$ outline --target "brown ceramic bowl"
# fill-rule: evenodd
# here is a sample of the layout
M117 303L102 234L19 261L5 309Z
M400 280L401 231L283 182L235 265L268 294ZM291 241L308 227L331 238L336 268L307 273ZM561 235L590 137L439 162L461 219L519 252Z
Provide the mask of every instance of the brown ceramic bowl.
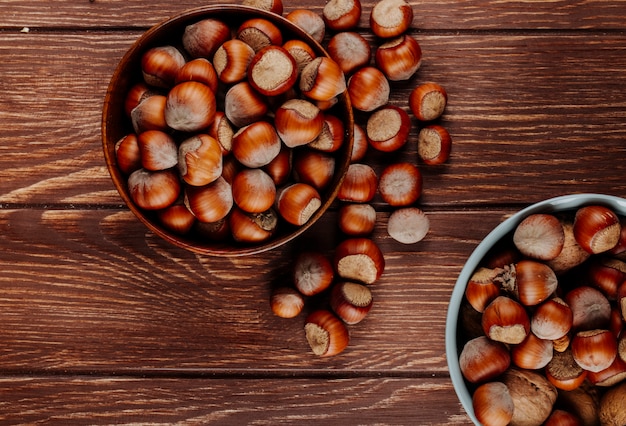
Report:
M215 18L225 22L234 30L245 20L258 17L268 19L281 29L284 40L295 38L303 40L311 46L318 56L328 56L324 49L300 28L276 14L250 7L235 5L214 5L189 10L151 28L136 41L121 60L111 79L104 103L102 121L102 136L105 159L114 184L127 206L151 231L175 245L200 254L220 256L240 256L258 253L275 248L299 236L313 225L327 210L333 202L349 165L353 141L353 113L347 92L341 93L339 103L332 108L343 122L345 129L345 139L341 148L335 153L336 163L333 180L326 190L321 193L322 205L304 225L296 227L281 220L276 232L271 239L254 245L238 243L231 239L218 242L209 241L192 232L182 235L172 232L161 225L154 211L146 211L139 208L132 200L127 185L127 176L121 172L116 163L115 146L120 139L133 131L131 123L124 111L125 98L129 88L141 80L140 62L142 54L152 47L170 44L179 45L186 26L206 18Z

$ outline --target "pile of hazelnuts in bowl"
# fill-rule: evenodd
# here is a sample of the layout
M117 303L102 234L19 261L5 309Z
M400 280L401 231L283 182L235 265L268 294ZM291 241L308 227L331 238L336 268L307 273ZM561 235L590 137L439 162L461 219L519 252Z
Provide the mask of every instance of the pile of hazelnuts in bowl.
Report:
M277 14L247 6L204 6L185 12L152 28L136 41L120 62L111 80L104 105L102 130L105 158L115 186L132 212L155 233L176 245L203 254L222 256L239 256L262 252L279 246L299 235L315 223L333 202L350 162L353 140L353 117L344 76L338 67L306 32Z
M443 114L449 98L445 89L434 81L415 83L413 79L423 60L420 45L409 32L413 19L413 8L406 0L377 0L369 15L370 39L356 31L363 19L360 0L329 0L321 13L297 8L284 15L281 0L244 0L241 5L217 5L191 9L152 28L137 40L122 59L111 80L104 105L102 127L104 155L115 186L130 210L155 234L176 245L201 254L224 256L244 256L276 248L306 232L333 205L338 206L338 231L345 237L328 260L327 253L301 253L295 263L294 281L272 295L271 309L278 317L298 317L308 297L332 292L345 303L322 309L312 308L305 325L307 339L315 355L330 356L342 352L349 342L346 324L357 324L372 307L369 286L378 280L384 271L384 255L371 237L378 216L372 204L377 193L392 210L387 223L388 236L403 244L417 243L427 235L430 225L426 214L417 206L423 183L418 161L430 166L447 162L451 149L451 134L437 121ZM391 155L406 147L415 120L419 122L416 157L399 162L376 159L381 171L368 163L368 154ZM407 103L399 106L390 101L394 85L413 85Z
M467 412L478 425L625 425L626 419L626 199L600 194L577 194L543 201L519 212L495 228L472 254L460 276L451 300L446 335L448 363L455 388Z

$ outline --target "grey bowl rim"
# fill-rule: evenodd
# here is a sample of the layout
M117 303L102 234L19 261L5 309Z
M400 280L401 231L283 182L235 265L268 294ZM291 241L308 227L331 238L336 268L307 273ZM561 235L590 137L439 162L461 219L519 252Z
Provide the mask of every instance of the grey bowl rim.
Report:
M594 193L582 193L558 196L532 204L514 214L495 227L478 245L473 251L465 263L456 281L448 307L445 330L445 337L446 357L450 376L457 396L467 414L475 425L480 425L474 414L471 396L460 371L458 356L457 335L457 327L459 310L464 295L466 284L474 270L487 253L500 239L513 230L522 219L531 214L538 213L548 213L575 209L587 205L595 204L604 205L613 209L619 215L626 216L626 199L618 196Z

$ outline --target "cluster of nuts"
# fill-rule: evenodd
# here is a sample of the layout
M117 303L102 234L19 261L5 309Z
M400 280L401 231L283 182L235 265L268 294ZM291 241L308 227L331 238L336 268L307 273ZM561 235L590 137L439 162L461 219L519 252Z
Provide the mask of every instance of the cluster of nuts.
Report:
M302 253L296 261L293 287L277 289L272 296L272 311L282 317L298 316L307 297L329 290L331 300L329 309L318 309L307 317L305 331L314 353L325 356L340 353L348 343L346 324L357 324L371 308L372 296L368 286L380 278L384 268L384 256L371 238L377 215L371 203L377 193L393 209L386 227L391 238L408 245L422 240L429 231L429 219L415 204L422 194L422 176L416 161L388 164L379 174L364 160L370 148L384 156L406 146L414 118L420 123L417 145L418 156L425 165L443 164L450 156L451 138L446 129L437 123L447 106L447 93L441 85L430 81L413 88L405 108L389 103L394 82L408 82L421 66L422 55L419 43L407 32L413 20L413 8L404 0L379 0L372 8L369 23L376 47L355 31L363 12L359 0L329 0L321 15L299 8L284 16L319 43L326 42L328 57L317 56L313 48L297 38L286 39L277 26L265 18L246 19L234 28L217 19L209 18L187 25L180 41L148 49L141 58L141 81L132 87L126 97L125 111L134 130L115 144L117 167L126 175L130 197L139 208L153 212L163 226L173 232L209 240L260 243L272 237L280 223L298 226L305 224L322 205L322 195L333 180L339 151L349 130L353 130L354 140L349 167L337 194L340 205L338 229L347 237L335 249L334 262L315 252ZM335 109L341 94L346 92L355 111L355 129L347 129ZM281 0L244 0L244 5L283 15Z
M349 327L361 321L371 309L373 300L370 286L380 278L385 264L381 250L370 237L375 227L377 215L371 203L377 193L392 210L387 223L388 234L397 241L406 244L418 243L429 231L429 221L425 213L415 205L422 194L422 175L415 161L391 162L378 172L365 161L370 148L381 156L401 150L407 144L412 126L411 112L420 125L417 141L418 156L425 165L437 165L446 162L450 155L451 139L446 129L435 121L442 116L447 104L447 93L441 85L433 82L422 83L412 89L405 109L389 102L394 85L409 81L421 66L422 56L420 45L408 32L413 19L412 6L404 0L378 0L370 12L369 27L378 45L373 46L365 37L355 31L361 19L362 10L360 0L330 0L324 7L321 16L309 10L296 9L284 17L304 29L319 43L324 43L329 56L337 65L346 79L346 89L355 112L354 142L351 163L336 196L339 201L338 228L345 237L331 256L312 250L301 253L295 259L291 282L273 289L270 301L272 311L279 317L292 318L301 314L307 300L314 304L306 318L304 328L307 341L315 355L330 356L343 352L349 341ZM246 4L282 14L282 4L277 0L247 0Z
M520 222L512 234L497 245L486 257L467 283L459 325L462 331L463 345L459 358L461 372L473 391L473 407L477 418L483 425L561 425L626 425L626 250L626 218L621 218L611 209L602 205L588 205L571 212L531 214Z
M236 29L217 19L206 18L185 27L181 40L148 49L141 57L141 81L131 87L126 97L125 110L133 131L119 140L115 147L117 165L126 176L130 197L139 208L153 212L163 226L173 232L214 241L232 240L243 243L261 243L272 237L280 223L295 227L305 224L321 206L324 195L332 181L347 132L336 105L346 88L345 76L334 60L316 55L310 46L298 39L287 39L278 27L266 18L243 19Z
M403 0L380 0L370 14L370 28L381 41L374 55L368 42L353 30L359 23L362 8L358 0L333 0L325 5L322 17L308 10L297 9L284 17L322 43L327 29L336 32L327 42L329 57L318 57L310 46L298 39L284 39L280 29L266 18L250 18L233 29L220 20L208 18L187 26L180 41L146 50L141 60L142 80L129 89L124 108L134 131L117 141L115 152L118 168L126 175L130 197L139 208L153 212L163 226L175 233L219 241L229 238L242 243L260 243L271 238L282 221L295 227L305 224L322 205L323 194L333 180L339 151L348 132L333 108L346 90L355 109L367 113L366 123L354 125L355 143L350 166L338 199L355 203L368 203L378 189L385 202L401 210L392 214L388 228L391 236L405 244L422 240L429 228L424 212L410 205L421 195L421 174L414 163L393 164L381 172L380 181L371 167L361 162L369 145L381 153L399 150L407 141L411 125L409 114L402 108L389 104L390 82L406 80L413 76L421 64L421 50L417 41L406 32L414 16L410 5ZM424 83L412 91L408 104L417 119L426 124L419 132L418 152L425 164L441 164L450 154L450 134L441 126L432 122L442 115L448 98L444 88L435 83ZM283 10L281 1L248 1L243 3L281 15Z
M412 126L411 112L420 125L417 140L418 156L425 165L438 165L447 161L451 151L451 138L449 133L438 121L447 106L448 96L444 87L434 82L425 82L412 89L405 109L390 102L393 85L408 81L415 75L422 63L421 45L408 32L414 16L412 6L404 0L380 0L375 3L369 15L369 27L376 43L375 47L362 35L355 31L361 19L362 7L359 0L330 0L325 4L321 16L310 10L296 9L287 14L285 18L302 28L319 43L326 41L325 46L329 56L339 67L346 80L346 88L355 112L354 143L350 165L336 198L345 204L340 210L339 227L348 236L368 236L373 229L376 218L375 211L369 204L377 193L393 210L387 224L388 235L404 244L416 243L423 239L429 230L429 220L422 210L414 206L422 192L422 176L416 161L393 162L378 172L364 161L369 148L383 154L398 151L407 144ZM246 0L245 4L282 14L282 3L278 0Z
M385 265L384 257L380 249L372 239L364 237L344 239L336 248L332 259L318 251L306 251L299 254L295 260L291 277L294 285L282 285L272 290L270 305L274 314L283 318L294 318L302 312L307 298L326 293L328 306L316 306L307 316L304 327L307 342L315 355L324 356L337 355L347 347L349 342L349 331L347 326L357 324L365 318L373 305L373 297L369 286L377 281L383 273Z

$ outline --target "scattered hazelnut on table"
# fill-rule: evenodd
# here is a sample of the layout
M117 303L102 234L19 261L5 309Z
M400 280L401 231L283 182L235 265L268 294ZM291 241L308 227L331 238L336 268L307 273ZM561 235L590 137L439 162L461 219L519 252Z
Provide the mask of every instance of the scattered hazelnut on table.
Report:
M356 325L370 311L374 297L371 286L381 278L385 265L384 255L372 237L378 217L373 204L378 193L389 210L388 236L403 244L414 244L426 237L430 226L426 213L417 207L422 191L422 176L418 165L442 164L449 159L451 138L438 121L446 107L447 95L441 84L411 83L423 62L419 42L408 32L413 20L413 7L404 0L378 0L371 8L369 19L371 39L355 32L363 12L360 0L330 0L319 15L308 10L294 10L285 17L321 43L326 40L330 57L316 55L314 49L300 40L288 39L275 24L264 18L243 19L230 26L218 19L201 19L186 26L179 39L145 50L137 80L126 96L125 110L132 133L124 136L115 147L117 162L127 179L130 195L140 209L153 211L166 230L207 240L254 244L269 240L281 225L298 227L306 223L317 211L335 171L337 156L348 130L354 130L354 147L350 166L337 195L340 239L330 256L332 275L329 282L290 285L273 292L270 307L280 317L297 317L313 295L327 292L327 306L311 307L305 328L307 338L315 354L327 356L338 354L348 346L347 325ZM394 104L391 96L397 84L415 84L415 88L435 88L436 95L412 96L405 105ZM355 120L354 129L347 129L333 108L346 90L359 117ZM280 0L246 0L242 3L282 15L284 6ZM393 155L414 141L420 148L414 159L396 164ZM370 149L386 164L380 175L368 159ZM408 140L415 121L421 129L419 141Z
M303 298L305 308L309 302L314 313L306 319L305 334L314 354L325 356L335 355L346 349L348 340L341 337L333 344L333 335L344 335L343 328L335 327L336 321L352 326L363 319L372 307L373 295L372 285L380 279L385 267L384 254L371 237L378 216L372 204L377 192L391 210L387 225L388 236L403 244L414 244L425 238L430 228L428 216L416 206L422 193L422 175L417 164L434 165L445 163L450 156L451 138L446 129L434 121L441 117L447 102L447 94L441 85L429 82L415 86L427 91L416 107L415 96L404 107L390 102L394 82L411 80L422 64L422 53L418 41L407 32L413 17L412 7L403 0L378 0L370 12L370 29L377 38L371 45L365 37L353 31L361 15L360 0L332 0L326 4L321 16L307 10L296 9L286 15L287 19L299 25L319 42L324 42L326 33L333 32L326 40L330 58L316 57L296 42L283 46L287 52L293 52L300 76L296 85L306 98L285 101L274 111L277 133L288 147L307 146L280 162L272 160L264 169L272 169L271 177L290 167L298 184L306 184L321 191L328 182L332 159L329 155L337 149L337 138L344 133L341 122L326 112L336 94L346 89L355 109L354 144L350 165L337 194L339 204L338 227L343 237L330 255L333 265L327 266L327 255L309 250L296 256L290 288ZM366 160L370 147L381 156L403 149L408 142L412 124L411 112L422 129L416 145L419 151L414 161L398 162L391 160L379 174ZM291 222L292 211L307 211L306 203L280 208L292 197L282 187L277 193L279 215ZM326 305L320 305L318 294L327 294ZM321 133L318 125L319 117L325 118ZM233 116L241 108L226 108ZM240 100L231 104L245 108ZM280 296L287 291L280 287Z

